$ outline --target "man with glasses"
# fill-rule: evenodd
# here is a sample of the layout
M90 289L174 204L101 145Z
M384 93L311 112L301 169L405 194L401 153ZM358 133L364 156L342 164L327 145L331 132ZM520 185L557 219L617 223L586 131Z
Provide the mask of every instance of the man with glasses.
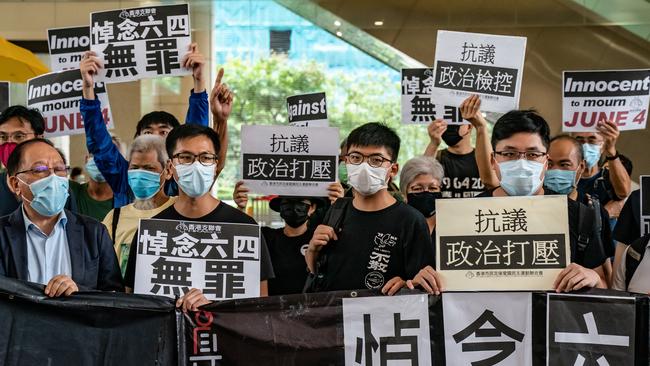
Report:
M45 294L50 297L68 296L80 290L122 291L123 287L116 257L105 227L95 220L63 209L68 195L68 168L62 154L47 140L36 138L18 144L7 162L8 183L12 192L21 199L22 205L11 214L0 219L0 275L46 285Z
M405 285L405 280L413 278L418 271L428 265L433 265L434 256L427 224L423 215L414 208L395 199L387 190L388 180L395 177L398 171L397 159L401 142L396 133L385 125L377 123L368 123L352 131L347 140L346 164L349 184L354 191L354 198L344 206L340 224L336 228L326 225L318 225L309 244L305 258L310 271L323 279L318 287L322 291L365 289L380 289L385 294L392 295ZM336 207L337 200L334 207L327 213L324 222L328 223Z
M5 168L6 168L9 157L19 143L43 136L45 123L43 118L39 111L35 109L29 109L20 105L17 105L9 107L0 114L0 160ZM0 217L11 214L19 207L19 201L9 188L7 180L7 175L5 171L0 174ZM76 204L74 199L70 198L66 203L65 208L74 212L77 212Z
M206 222L257 224L255 220L238 210L213 197L210 193L212 186L216 183L218 158L217 153L220 149L219 135L210 128L186 124L172 130L167 137L165 144L167 152L170 157L167 166L173 178L179 186L179 194L174 204L153 217L159 219ZM267 248L262 237L260 255L260 296L268 296L267 280L274 276ZM200 289L192 289L177 301L177 306L186 311L196 311L198 307L209 302ZM131 245L125 277L126 290L134 288L135 279L138 235L136 233Z

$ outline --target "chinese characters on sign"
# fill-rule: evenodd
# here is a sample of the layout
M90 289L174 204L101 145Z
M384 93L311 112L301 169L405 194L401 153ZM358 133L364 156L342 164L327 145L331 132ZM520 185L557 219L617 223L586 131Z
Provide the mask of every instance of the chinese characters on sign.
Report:
M469 366L476 365L489 366L495 365L504 366L532 366L532 297L530 293L454 293L444 292L443 297L443 315L446 365Z
M100 70L99 78L108 82L120 82L160 76L188 75L192 72L181 67L182 59L189 50L189 46L191 42L190 33L189 4L183 4L179 5L153 6L91 13L91 50L97 53L104 63L104 69Z
M563 131L571 132L582 131L596 131L597 123L602 120L610 120L616 123L620 131L628 130L645 129L650 101L650 70L611 70L609 71L563 71Z
M435 101L447 105L459 106L465 98L473 94L480 94L482 101L482 110L493 112L505 112L518 108L526 43L526 37L501 36L485 34L444 31L438 31L436 47L434 83L432 94Z
M431 348L430 339L428 301L426 295L403 295L405 296L383 297L343 298L343 307L344 339L345 349L345 366L380 366L394 364L415 366L422 365L431 365Z
M417 68L413 69L402 69L401 94L401 102L402 124L427 124L438 118L443 119L451 124L458 124L463 122L463 121L458 105L454 106L447 106L440 103L436 103L432 95L434 81L433 68Z
M199 311L192 314L193 318L191 322L192 327L190 337L186 337L187 341L188 366L215 366L220 365L219 361L223 358L219 353L217 333L213 326L214 315L208 311Z
M446 281L448 290L550 290L556 275L570 263L570 250L568 239L568 218L566 196L549 197L509 197L470 199L457 199L441 200L437 208L439 228L437 232L437 268ZM504 277L509 281L494 280Z
M650 175L646 175L644 176L640 176L640 221L641 219L640 227L641 231L640 235L643 236L650 233Z
M82 116L79 109L79 105L82 94L83 82L78 69L64 71L45 74L28 80L27 87L27 106L39 109L45 120L45 137L51 137L86 133L85 132ZM109 129L114 127L108 97L104 83L95 81L95 93L102 106L103 118Z
M329 127L327 112L326 94L322 92L320 93L316 93L292 96L287 98L287 106L289 125L296 127Z
M252 297L259 296L261 240L259 226L248 224L216 223L206 223L183 221L150 219L141 220L138 233L138 250L136 270L135 293L161 295L170 297L181 296L193 288L200 288L208 299L215 300Z
M338 160L338 129L326 127L312 127L308 128L279 126L242 126L241 136L242 140L242 168L243 178L247 185L253 192L261 194L273 194L303 196L327 196L327 187L336 180Z
M48 29L48 43L50 58L50 65L53 71L59 71L73 69L78 69L84 51L90 50L90 29L87 25L80 27L75 27Z

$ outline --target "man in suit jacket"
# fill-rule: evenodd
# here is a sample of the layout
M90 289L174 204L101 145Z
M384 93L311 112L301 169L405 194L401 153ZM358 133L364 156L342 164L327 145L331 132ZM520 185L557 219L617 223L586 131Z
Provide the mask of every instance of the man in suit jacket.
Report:
M8 216L0 218L0 275L45 284L45 294L51 297L66 296L80 290L122 291L123 287L118 264L112 243L104 226L95 220L64 209L68 193L67 167L64 158L56 148L47 140L37 138L19 144L9 157L7 165L8 184L12 192L22 200L20 207Z

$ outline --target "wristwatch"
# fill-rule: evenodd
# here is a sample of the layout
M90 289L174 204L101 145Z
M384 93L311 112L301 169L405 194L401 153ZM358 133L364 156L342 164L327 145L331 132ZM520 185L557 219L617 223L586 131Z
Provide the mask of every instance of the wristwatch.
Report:
M611 156L606 156L605 159L607 161L612 161L618 159L620 156L618 151L616 151L615 155Z

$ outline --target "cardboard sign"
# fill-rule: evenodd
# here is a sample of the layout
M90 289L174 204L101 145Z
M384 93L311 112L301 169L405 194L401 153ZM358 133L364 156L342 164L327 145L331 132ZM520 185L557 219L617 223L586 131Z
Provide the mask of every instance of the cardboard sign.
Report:
M460 106L463 100L473 94L480 94L482 101L481 110L486 111L503 113L518 108L519 102L526 44L526 37L506 36L472 33L445 31L438 31L435 56L435 81L433 91L434 100L445 105Z
M91 31L91 50L97 53L99 58L103 61L104 67L98 74L97 80L109 83L131 81L149 77L168 76L179 76L191 74L191 70L182 68L182 59L189 50L191 42L189 8L188 3L178 5L153 6L97 12L91 13L90 17Z
M402 124L427 124L439 118L443 119L449 124L459 124L470 123L462 119L459 105L455 106L444 105L436 102L432 95L433 90L434 78L433 68L416 68L412 69L402 69L401 94L401 106Z
M60 71L72 69L78 69L84 52L90 49L90 29L87 25L80 27L55 28L47 30L48 36L48 45L50 57L50 64L52 71Z
M330 184L336 181L338 164L339 144L339 132L337 128L323 127L315 127L309 128L281 126L249 126L243 125L241 131L241 169L244 181L247 187L253 192L261 194L273 194L295 196L319 196L326 197L328 193L327 189Z
M326 94L322 92L320 93L307 94L291 96L287 98L287 105L289 125L296 127L329 127L327 112Z
M648 116L648 108L650 101L650 69L640 70L579 71L563 71L563 131L570 132L595 132L598 121L610 120L617 124L619 130L623 131L628 130L645 129Z
M79 69L70 70L45 74L28 80L27 86L27 106L39 109L45 120L45 137L50 137L79 134L85 133L83 121L79 108L79 104L82 96L83 83ZM104 83L95 81L95 93L102 106L102 112L104 120L108 128L113 128L113 121L108 97Z
M200 288L207 299L216 300L255 297L260 295L260 273L261 241L259 225L245 224L182 221L153 219L142 219L139 225L135 283L134 292L140 294L152 294L170 297L181 296L193 288Z
M451 291L502 290L551 290L555 278L570 262L570 251L567 200L566 196L534 196L530 197L504 197L437 200L437 226L436 267L444 279L446 289Z

